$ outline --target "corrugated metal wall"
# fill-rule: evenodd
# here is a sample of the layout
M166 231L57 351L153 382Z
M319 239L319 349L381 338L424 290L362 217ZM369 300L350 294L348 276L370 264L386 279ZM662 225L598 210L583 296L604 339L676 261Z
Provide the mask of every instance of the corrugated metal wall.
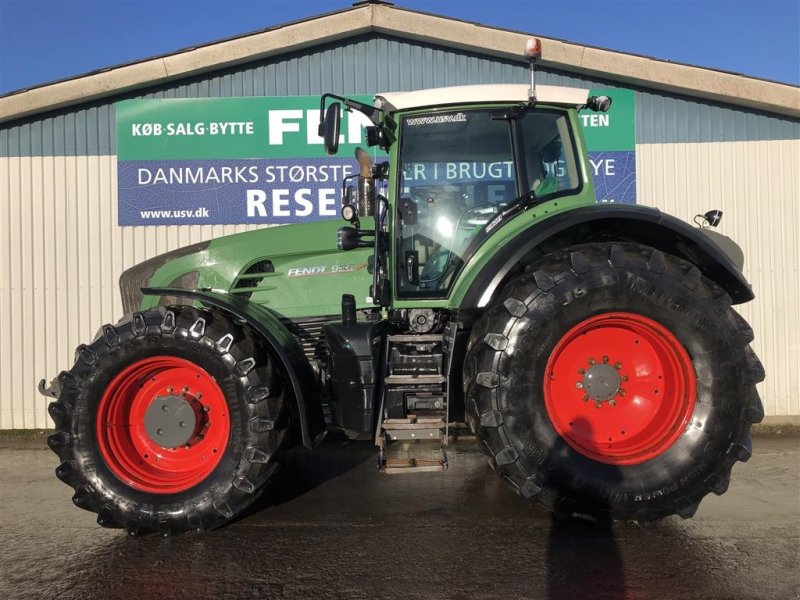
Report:
M50 427L45 399L35 393L37 381L44 376L51 377L71 365L75 347L92 339L99 326L118 319L123 314L117 287L118 277L124 269L154 255L201 240L250 229L254 226L210 226L125 228L117 227L116 158L111 156L0 157L0 346L0 429Z
M753 327L756 336L753 346L767 369L767 379L758 387L768 415L800 415L800 340L800 196L800 140L739 142L651 144L636 145L637 195L640 203L652 205L686 220L713 207L724 212L718 231L734 239L743 249L745 256L744 272L754 289L757 299L736 308Z
M116 287L120 271L146 258L189 243L251 228L246 226L202 226L122 228L117 226L114 102L110 100L0 127L0 403L0 429L50 427L45 400L35 394L36 381L69 366L76 345L91 339L101 323L115 321L122 314ZM641 90L637 94L637 192L641 203L652 204L685 219L714 206L726 212L721 231L742 240L748 259L746 274L752 279L760 300L742 310L757 331L756 346L769 371L762 390L768 415L800 415L800 384L795 366L800 360L798 348L798 205L800 193L797 171L800 122ZM327 91L352 94L447 85L526 81L527 69L522 65L382 36L367 36L123 97L188 97L317 94ZM613 87L613 83L586 79L564 73L544 72L541 83L590 87ZM773 208L775 223L763 208Z

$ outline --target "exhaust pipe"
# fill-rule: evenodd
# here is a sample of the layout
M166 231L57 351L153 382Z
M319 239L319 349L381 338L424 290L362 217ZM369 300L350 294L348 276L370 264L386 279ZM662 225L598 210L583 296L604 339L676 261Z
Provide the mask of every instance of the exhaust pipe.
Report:
M359 147L354 153L360 169L358 185L357 208L359 217L375 216L375 208L376 204L375 195L375 185L372 171L373 167L372 160L368 153Z

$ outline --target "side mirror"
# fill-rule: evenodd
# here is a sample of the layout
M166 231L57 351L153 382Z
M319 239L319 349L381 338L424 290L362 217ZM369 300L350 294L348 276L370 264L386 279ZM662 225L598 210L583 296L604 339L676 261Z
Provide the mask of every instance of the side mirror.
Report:
M319 127L319 134L324 140L324 147L328 155L335 155L338 151L340 131L341 113L341 106L339 102L334 102L327 107L323 121Z

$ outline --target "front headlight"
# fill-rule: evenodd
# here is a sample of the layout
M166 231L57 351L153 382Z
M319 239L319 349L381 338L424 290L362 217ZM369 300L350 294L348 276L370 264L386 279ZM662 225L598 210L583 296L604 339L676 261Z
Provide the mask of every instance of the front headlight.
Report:
M191 271L181 275L171 282L167 287L171 288L196 290L199 279L199 271ZM160 297L159 305L165 306L190 303L186 298L182 298L178 296L169 296L165 295Z
M147 287L156 271L169 261L205 250L210 245L210 241L205 241L187 246L156 256L128 269L121 274L119 281L120 292L124 311L127 314L137 311L141 306L143 295L141 291L141 287ZM177 278L170 286L175 287L186 287L182 285L174 285L192 273L187 273ZM193 272L195 276L193 287L197 285L197 272Z

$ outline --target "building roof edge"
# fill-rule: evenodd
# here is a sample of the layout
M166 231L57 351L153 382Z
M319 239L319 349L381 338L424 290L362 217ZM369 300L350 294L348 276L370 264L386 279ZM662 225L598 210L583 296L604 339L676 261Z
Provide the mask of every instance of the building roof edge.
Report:
M346 9L146 59L11 93L0 97L0 123L6 122L130 91L291 52L373 31L398 37L523 62L522 51L525 41L531 34L396 7L381 3L362 3ZM543 41L542 65L549 67L614 81L624 85L638 86L796 118L800 118L800 87L737 74L539 36Z

